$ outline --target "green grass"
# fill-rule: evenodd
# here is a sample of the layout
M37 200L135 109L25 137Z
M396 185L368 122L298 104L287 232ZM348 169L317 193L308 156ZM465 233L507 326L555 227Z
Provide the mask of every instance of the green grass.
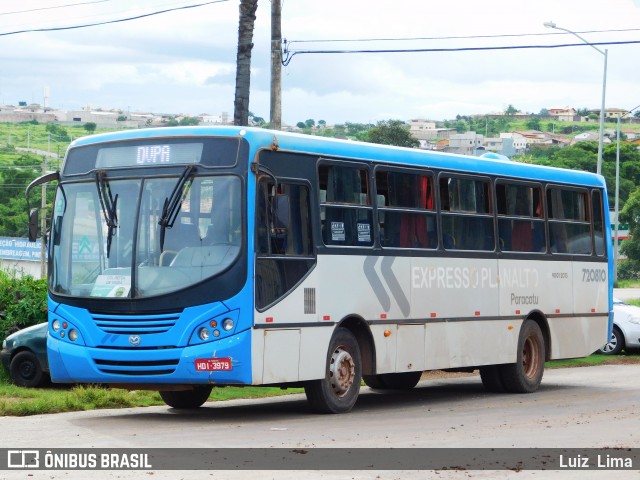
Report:
M94 385L62 386L53 385L47 388L26 388L13 385L4 369L0 369L0 416L20 416L111 408L142 407L165 404L158 393L154 391L141 390L129 391L122 389L112 389ZM208 401L218 401L242 398L259 398L303 392L301 388L283 390L283 389L271 387L248 387L215 387Z
M640 280L618 280L615 285L616 288L640 288Z
M640 363L640 355L635 352L627 354L624 354L616 356L605 355L596 353L584 358L569 359L561 360L556 360L545 363L545 368L557 368L580 367L609 364L617 364Z

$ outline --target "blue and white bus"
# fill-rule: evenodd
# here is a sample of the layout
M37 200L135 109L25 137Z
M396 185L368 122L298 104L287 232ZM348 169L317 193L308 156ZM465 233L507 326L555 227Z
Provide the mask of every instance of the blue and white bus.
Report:
M610 331L612 260L607 194L603 178L594 174L488 159L238 127L182 127L137 130L97 135L75 140L69 147L61 171L38 178L26 189L57 179L57 189L48 238L49 331L47 352L54 382L94 382L128 388L157 389L166 403L175 408L197 408L206 401L214 385L303 386L310 404L320 412L347 413L357 401L361 382L378 389L413 388L425 370L448 369L479 370L483 385L491 391L532 393L540 386L546 360L587 356L605 344ZM30 235L37 236L37 210L30 214Z

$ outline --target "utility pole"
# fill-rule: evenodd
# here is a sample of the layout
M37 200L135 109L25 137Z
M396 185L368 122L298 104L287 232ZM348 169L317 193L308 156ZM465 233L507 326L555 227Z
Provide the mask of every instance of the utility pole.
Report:
M271 0L271 85L270 108L270 128L276 130L280 130L282 126L281 113L282 51L281 50L282 39L281 28L281 11L282 5L281 0Z
M46 263L46 183L43 183L41 187L41 213L40 217L41 223L41 232L42 236L41 241L41 278L47 278ZM47 166L47 158L44 154L42 165L42 175L46 174Z

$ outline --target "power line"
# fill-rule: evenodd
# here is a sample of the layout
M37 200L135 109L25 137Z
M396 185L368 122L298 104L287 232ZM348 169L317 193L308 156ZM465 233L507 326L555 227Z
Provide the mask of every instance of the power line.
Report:
M68 4L55 6L36 8L25 10L6 12L0 13L0 16L12 15L16 14L36 12L37 11L50 10L70 7L91 4L110 2L112 0L93 0L95 1L90 1L78 3Z
M569 47L579 47L605 45L615 45L640 44L640 40L636 41L598 42L565 44L543 45L528 45L506 46L484 47L468 47L446 48L430 48L408 49L365 49L343 50L299 50L291 52L285 45L282 62L284 66L288 66L295 55L306 54L352 54L357 53L361 54L376 53L406 53L449 52L478 51L504 50L525 49L545 49Z
M288 42L289 44L296 43L342 43L386 41L384 42L405 41L441 40L475 39L488 38L492 39L497 38L529 37L534 36L565 35L569 35L569 32L546 32L544 33L501 34L491 35L446 36L432 37L408 37L374 38L346 39L320 39L292 40ZM577 31L578 34L605 33L615 33L640 31L640 28L634 28L632 29L619 29L597 30Z
M174 11L190 9L213 4L226 2L230 0L215 0L207 2L177 7L153 12L125 18L106 21L86 24L61 27L53 27L21 30L10 32L0 33L0 37L24 33L56 31L60 31L85 28L104 25L124 22L153 16Z

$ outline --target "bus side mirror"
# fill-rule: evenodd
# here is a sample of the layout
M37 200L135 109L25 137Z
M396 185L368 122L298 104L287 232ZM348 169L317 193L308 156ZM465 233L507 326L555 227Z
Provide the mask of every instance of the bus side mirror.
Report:
M38 208L32 208L29 213L28 233L29 241L32 242L36 242L38 235Z

